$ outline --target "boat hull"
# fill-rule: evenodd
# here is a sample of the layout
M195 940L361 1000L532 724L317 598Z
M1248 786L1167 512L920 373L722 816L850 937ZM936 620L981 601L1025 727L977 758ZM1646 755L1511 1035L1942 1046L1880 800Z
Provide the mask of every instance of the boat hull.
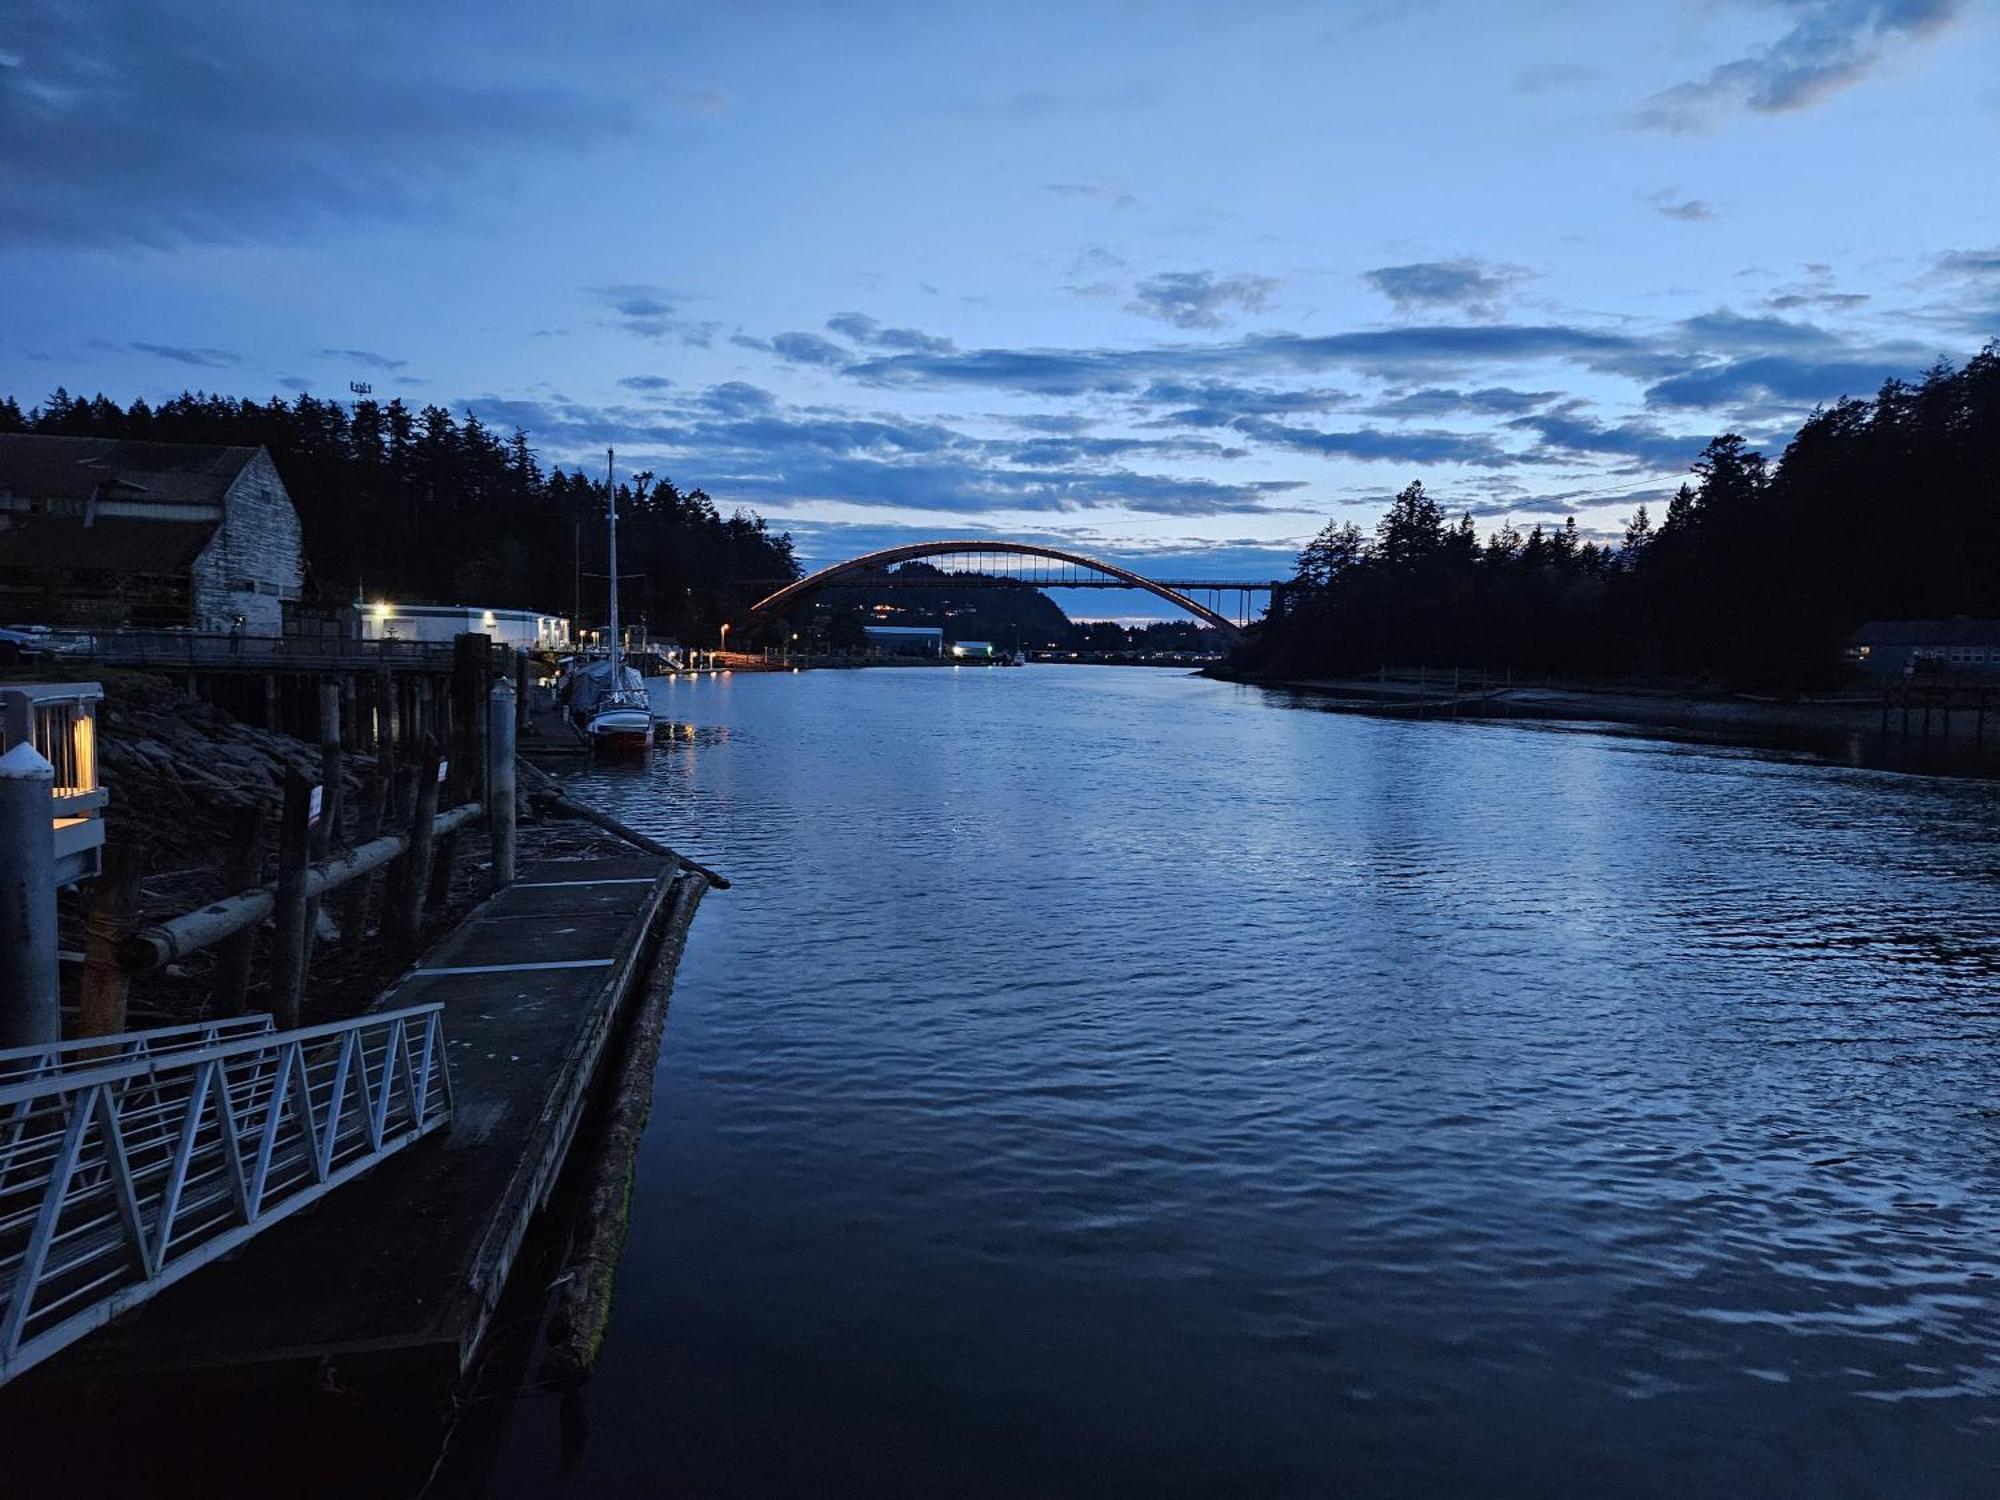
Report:
M621 710L595 715L586 724L585 733L593 752L605 754L621 754L642 753L653 747L654 729L650 715Z

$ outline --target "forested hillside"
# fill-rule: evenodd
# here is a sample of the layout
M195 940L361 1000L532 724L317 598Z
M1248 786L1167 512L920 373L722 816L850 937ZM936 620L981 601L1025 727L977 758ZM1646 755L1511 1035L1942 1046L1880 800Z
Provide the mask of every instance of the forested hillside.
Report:
M0 398L0 430L171 442L264 446L270 450L300 513L305 535L308 602L347 603L363 588L369 597L571 611L579 546L585 575L605 572L604 476L543 466L520 429L503 440L468 412L462 419L435 404L413 411L400 400L341 403L307 396L263 402L187 392L161 406L75 399L62 389L26 413L13 398ZM771 534L762 518L739 509L725 518L707 494L660 480L640 502L621 484L620 531L625 610L658 633L708 640L740 593L797 576L790 536ZM601 620L606 596L603 579L583 578L583 619Z
M1809 417L1774 466L1734 434L1711 441L1660 519L1639 508L1616 546L1579 539L1573 517L1555 529L1503 527L1481 541L1468 514L1452 524L1446 506L1414 482L1399 495L1372 534L1332 523L1299 555L1296 607L1239 654L1239 666L1286 675L1366 672L1382 664L1461 666L1579 675L1701 677L1749 688L1811 687L1837 679L1840 649L1855 626L1873 618L2000 617L2000 350L1991 345L1960 369L1940 365L1915 384L1891 381L1871 400L1844 400Z

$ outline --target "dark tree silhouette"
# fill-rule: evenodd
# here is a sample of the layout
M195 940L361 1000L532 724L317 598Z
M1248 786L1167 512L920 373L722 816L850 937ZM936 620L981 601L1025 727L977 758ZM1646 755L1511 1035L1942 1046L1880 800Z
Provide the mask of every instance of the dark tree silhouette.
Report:
M1732 432L1704 447L1656 527L1643 505L1626 523L1621 546L1600 546L1580 536L1572 516L1550 532L1539 525L1525 537L1509 522L1477 545L1469 514L1454 527L1418 482L1395 497L1371 541L1350 524L1327 526L1298 556L1293 608L1240 651L1238 665L1285 675L1371 671L1379 664L1451 664L1579 675L1705 678L1748 688L1803 688L1827 684L1840 676L1840 645L1867 619L2000 614L2000 346L1990 345L1961 368L1938 364L1914 384L1891 380L1872 401L1842 400L1806 420L1775 467Z
M85 402L60 389L26 414L12 397L0 401L0 430L208 444L261 445L269 449L299 510L305 537L309 602L332 606L367 596L570 612L579 570L586 575L605 572L604 480L539 464L525 431L500 440L470 411L461 419L434 404L414 413L400 400L344 403L307 396L259 402L188 392L154 409L140 400L123 409L101 396ZM661 481L640 501L620 486L621 567L630 571L623 607L657 634L707 640L741 603L799 575L789 534L771 534L762 518L741 509L724 518L706 492ZM604 583L586 576L581 611L590 622L604 615Z

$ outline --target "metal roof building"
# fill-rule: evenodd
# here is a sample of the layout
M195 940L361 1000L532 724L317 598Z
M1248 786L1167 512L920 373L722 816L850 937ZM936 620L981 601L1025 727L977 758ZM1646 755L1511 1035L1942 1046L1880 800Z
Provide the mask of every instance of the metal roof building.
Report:
M269 454L262 448L175 444L21 434L0 434L0 619L84 626L184 626L225 632L240 616L249 635L282 634L282 602L300 598L303 564L299 519Z

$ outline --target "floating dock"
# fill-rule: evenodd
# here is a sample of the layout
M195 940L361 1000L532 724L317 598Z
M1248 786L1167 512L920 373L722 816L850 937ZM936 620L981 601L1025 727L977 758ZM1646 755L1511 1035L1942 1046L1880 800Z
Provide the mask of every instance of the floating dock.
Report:
M680 867L668 859L640 856L529 864L376 1001L376 1009L441 1001L455 1107L452 1123L312 1209L259 1235L234 1256L189 1278L51 1361L33 1378L39 1383L114 1382L169 1373L266 1384L378 1373L448 1382L464 1374L474 1359L522 1242L560 1175L599 1066L626 1006L645 974Z

